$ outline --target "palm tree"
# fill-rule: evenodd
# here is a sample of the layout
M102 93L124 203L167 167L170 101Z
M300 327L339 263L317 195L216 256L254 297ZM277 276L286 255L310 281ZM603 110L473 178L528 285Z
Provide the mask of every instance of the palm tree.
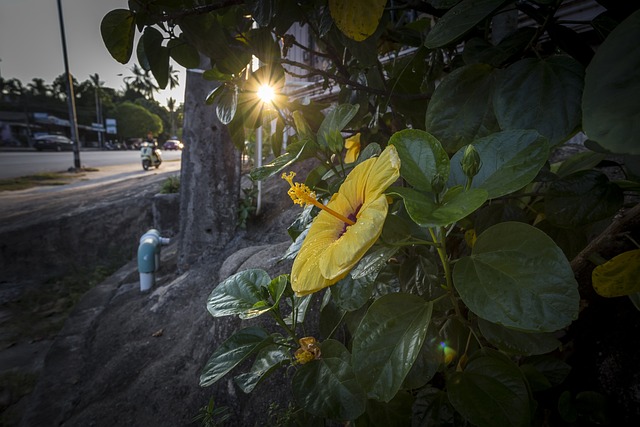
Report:
M104 81L101 81L99 76L96 72L95 74L89 76L92 84L94 88L95 95L96 115L96 122L103 125L102 113L101 102L101 96L102 92L101 89L104 85ZM98 131L98 138L99 146L102 147L103 142L102 133L101 131Z
M6 81L3 88L3 94L7 95L11 101L18 101L19 106L21 104L24 114L25 123L27 127L27 136L29 145L31 145L31 127L29 117L29 94L28 92L19 79L13 78Z
M175 122L175 106L176 100L171 97L170 96L167 100L167 106L169 110L170 114L170 135L172 136L176 135Z
M13 78L6 81L3 89L3 93L7 95L11 101L20 100L22 96L25 92L24 86L23 86L21 81L15 78Z
M179 79L178 74L179 74L178 70L175 70L171 64L169 67L169 76L168 83L169 89L173 89L179 86ZM174 102L175 104L175 99Z
M53 93L56 98L60 100L66 100L67 94L67 78L66 74L62 74L57 77L53 80L52 87ZM74 95L78 96L77 95L80 91L78 90L79 84L75 77L72 76L72 83L74 90Z
M31 95L35 97L45 97L50 95L52 90L47 84L46 86L44 79L40 78L33 78L31 83L27 84L29 90Z
M150 70L145 70L136 64L130 69L134 76L125 77L124 81L128 88L134 89L148 99L154 100L153 93L159 90L159 89L151 75Z

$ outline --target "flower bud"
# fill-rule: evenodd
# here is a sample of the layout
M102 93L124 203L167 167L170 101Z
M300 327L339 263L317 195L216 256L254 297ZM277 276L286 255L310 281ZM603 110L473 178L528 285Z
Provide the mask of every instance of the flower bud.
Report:
M479 155L477 151L473 145L469 144L465 148L460 164L461 164L462 170L466 177L470 179L477 175L481 167L481 160Z

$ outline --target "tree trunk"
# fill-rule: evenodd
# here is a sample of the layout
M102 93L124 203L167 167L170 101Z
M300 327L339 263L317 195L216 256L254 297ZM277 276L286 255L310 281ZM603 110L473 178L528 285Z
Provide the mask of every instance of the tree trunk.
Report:
M184 147L182 155L180 201L180 239L178 245L178 267L180 271L185 271L202 257L222 247L232 239L236 228L237 212L240 190L240 154L232 142L227 127L218 120L215 111L215 106L205 105L205 97L219 84L204 79L199 71L187 71L184 113Z

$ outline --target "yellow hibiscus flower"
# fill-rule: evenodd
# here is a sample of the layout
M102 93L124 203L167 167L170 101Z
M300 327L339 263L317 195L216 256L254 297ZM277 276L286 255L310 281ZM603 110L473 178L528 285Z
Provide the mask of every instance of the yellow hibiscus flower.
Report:
M345 140L345 148L347 151L345 155L345 163L352 163L356 161L359 155L361 149L360 136L360 132L350 137Z
M292 287L298 297L316 292L337 282L347 274L380 236L388 209L388 204L384 191L399 178L400 160L394 146L388 146L379 157L367 159L354 168L326 206L315 199L315 194L302 184L293 182L293 173L282 175L290 184L289 194L295 202L302 205L310 203L322 209L313 222L294 262L291 274Z

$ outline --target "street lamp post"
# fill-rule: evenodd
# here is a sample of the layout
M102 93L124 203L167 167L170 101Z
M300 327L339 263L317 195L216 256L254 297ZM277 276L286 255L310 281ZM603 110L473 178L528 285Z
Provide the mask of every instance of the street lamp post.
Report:
M65 72L67 77L67 99L69 114L69 119L71 131L71 138L74 142L73 146L74 148L74 168L78 171L81 167L79 148L78 128L77 125L75 99L72 81L72 77L69 71L68 59L64 23L62 11L61 0L57 0L58 11L60 27L63 52L63 56L65 68Z
M269 84L262 84L256 93L262 104L263 111L269 110L273 101L275 95L274 90ZM256 141L254 167L258 168L262 166L263 132L264 123L256 129ZM262 186L262 182L257 180L256 213L257 216L260 212L261 206ZM261 120L264 120L262 116L261 114Z

